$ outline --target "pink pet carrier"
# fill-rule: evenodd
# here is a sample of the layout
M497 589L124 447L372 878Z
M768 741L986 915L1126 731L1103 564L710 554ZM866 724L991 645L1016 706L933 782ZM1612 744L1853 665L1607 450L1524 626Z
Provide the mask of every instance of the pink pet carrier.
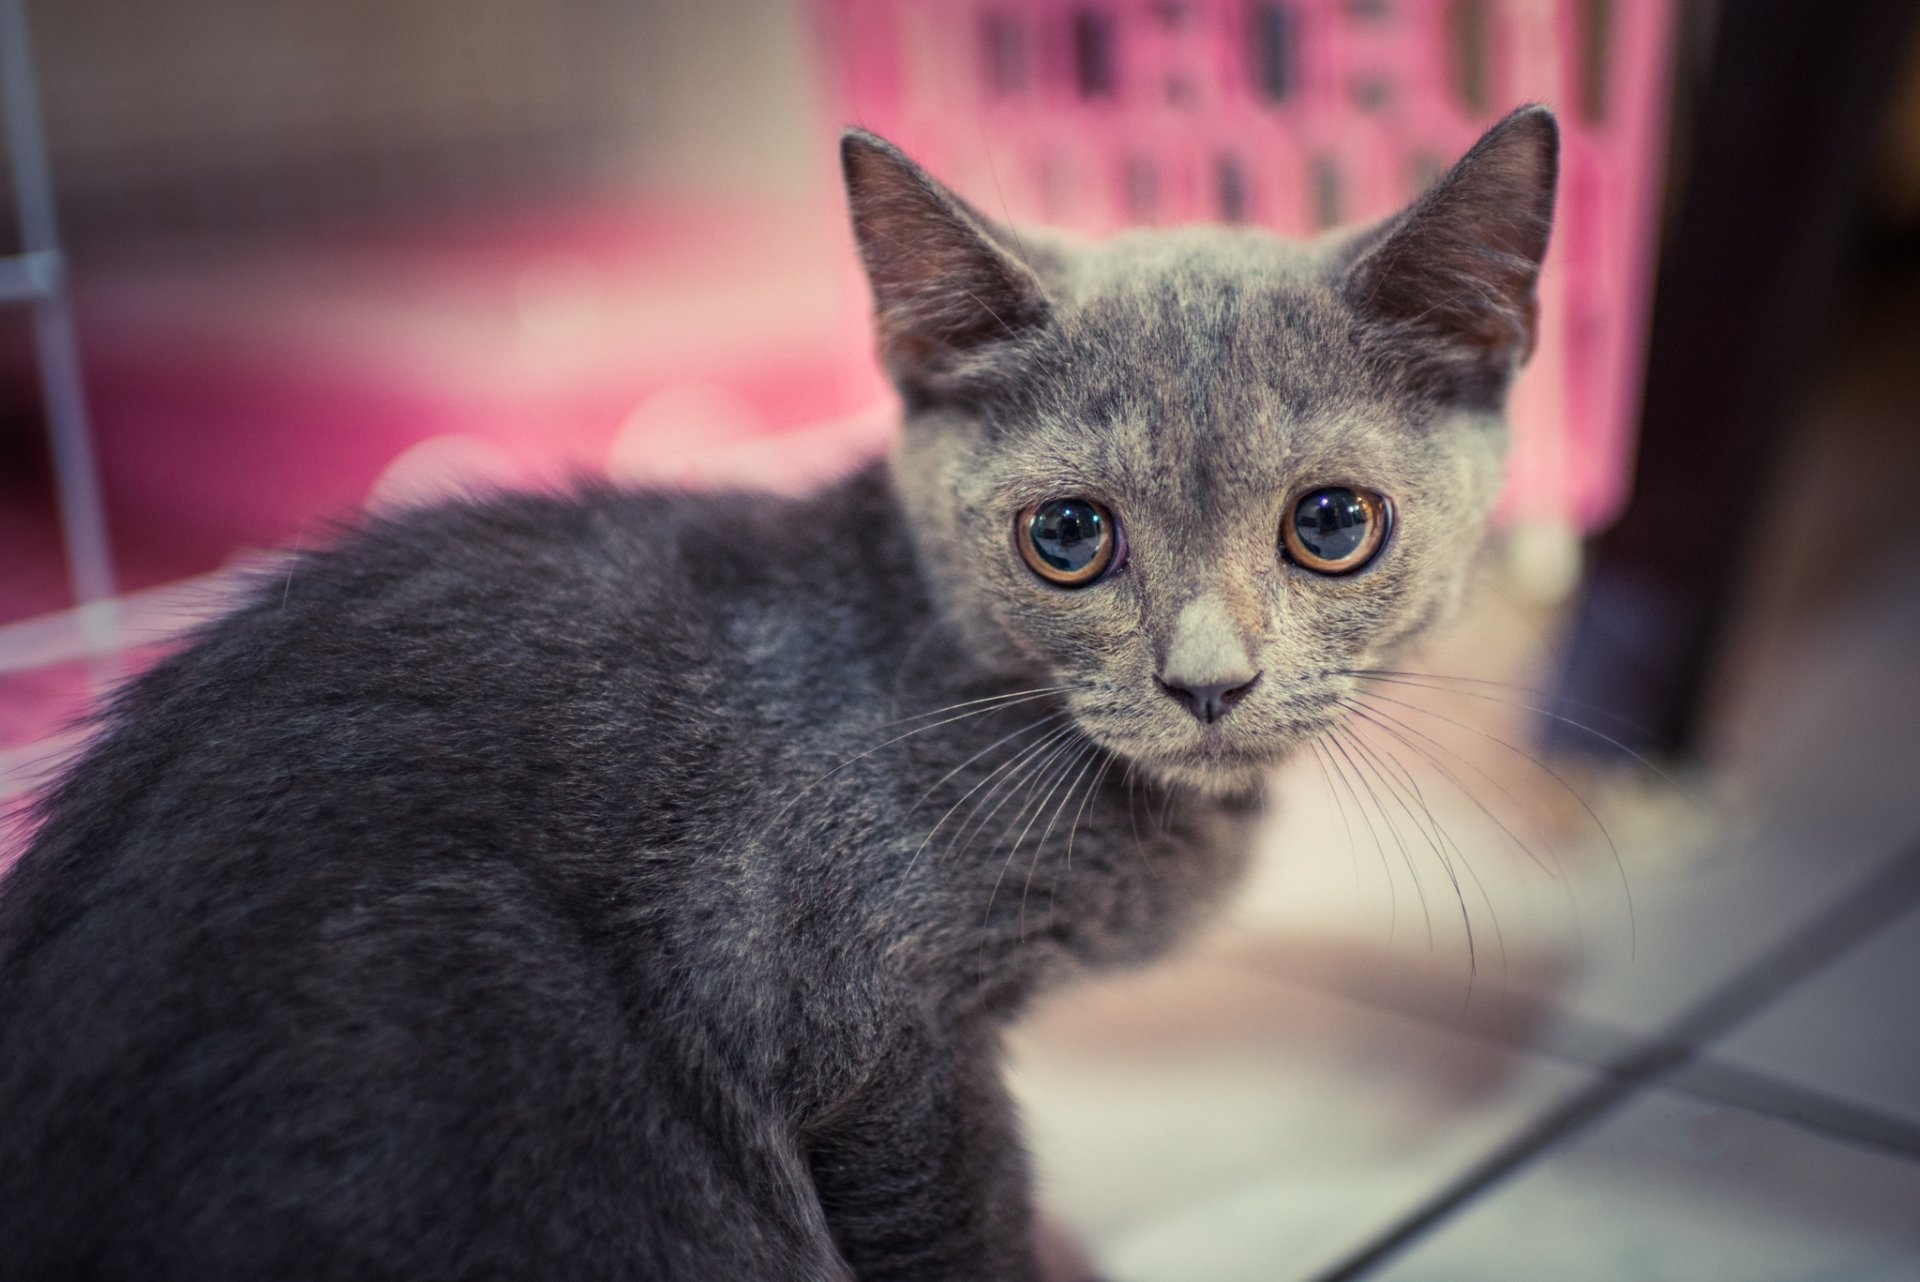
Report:
M1535 100L1557 108L1565 137L1558 221L1542 284L1543 339L1513 396L1514 441L1505 517L1591 531L1619 512L1627 491L1649 288L1665 113L1664 64L1671 15L1667 0L862 0L826 0L824 42L844 117L892 138L987 211L1099 233L1127 225L1215 219L1252 222L1295 236L1388 214L1407 201L1508 108Z

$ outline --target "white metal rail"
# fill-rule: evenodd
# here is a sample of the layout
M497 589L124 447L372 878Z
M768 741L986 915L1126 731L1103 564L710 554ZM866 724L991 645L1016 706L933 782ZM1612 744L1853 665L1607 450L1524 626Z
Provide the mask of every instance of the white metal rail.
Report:
M108 653L114 646L114 578L110 543L89 428L64 257L60 246L24 0L0 0L0 104L3 108L20 242L19 253L0 259L0 304L24 305L31 311L38 373L51 442L60 517L72 594L92 654Z

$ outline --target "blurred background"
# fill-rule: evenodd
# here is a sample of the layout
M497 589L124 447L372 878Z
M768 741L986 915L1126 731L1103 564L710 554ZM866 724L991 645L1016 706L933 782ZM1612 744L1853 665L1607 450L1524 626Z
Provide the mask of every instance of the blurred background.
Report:
M1228 923L1175 966L1065 996L1019 1035L1014 1062L1048 1211L1117 1279L1910 1279L1920 1274L1920 631L1920 25L1906 0L1239 0L0 0L0 81L8 122L0 270L0 805L23 801L76 742L89 698L219 608L236 575L356 514L499 481L544 484L574 476L801 491L886 448L896 407L872 364L866 296L844 225L834 140L848 120L892 136L988 213L1089 231L1220 218L1302 235L1395 210L1512 105L1553 104L1567 133L1560 211L1543 286L1543 344L1515 393L1516 451L1479 591L1460 626L1371 692L1372 717L1286 772L1255 882Z

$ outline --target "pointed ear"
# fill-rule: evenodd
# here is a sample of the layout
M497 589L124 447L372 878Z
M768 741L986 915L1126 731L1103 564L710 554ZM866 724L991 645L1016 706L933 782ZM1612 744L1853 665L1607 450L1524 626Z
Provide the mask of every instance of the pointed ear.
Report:
M887 369L908 396L952 395L995 345L1019 339L1045 323L1050 309L1035 270L1011 252L990 222L924 172L893 145L863 130L849 129L842 136L841 155L855 237L872 286L880 353Z
M1368 318L1404 328L1431 340L1432 354L1459 377L1462 394L1502 396L1508 378L1533 350L1537 320L1536 283L1549 238L1557 173L1558 128L1551 110L1538 105L1518 109L1488 130L1472 149L1410 208L1359 243L1345 283L1349 301Z

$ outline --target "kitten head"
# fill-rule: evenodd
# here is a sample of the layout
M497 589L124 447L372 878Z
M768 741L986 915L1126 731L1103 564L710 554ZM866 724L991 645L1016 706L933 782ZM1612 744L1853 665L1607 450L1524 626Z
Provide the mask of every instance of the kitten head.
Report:
M1506 389L1535 338L1534 288L1551 221L1558 134L1550 111L1531 106L1506 117L1410 208L1379 225L1305 245L1246 230L1203 227L1134 233L1091 245L997 226L882 140L850 130L841 148L856 236L874 290L880 354L909 411L894 467L907 520L934 591L985 662L1067 688L1064 698L1087 736L1157 776L1225 794L1254 788L1269 765L1337 719L1355 669L1373 666L1456 604L1500 479Z

